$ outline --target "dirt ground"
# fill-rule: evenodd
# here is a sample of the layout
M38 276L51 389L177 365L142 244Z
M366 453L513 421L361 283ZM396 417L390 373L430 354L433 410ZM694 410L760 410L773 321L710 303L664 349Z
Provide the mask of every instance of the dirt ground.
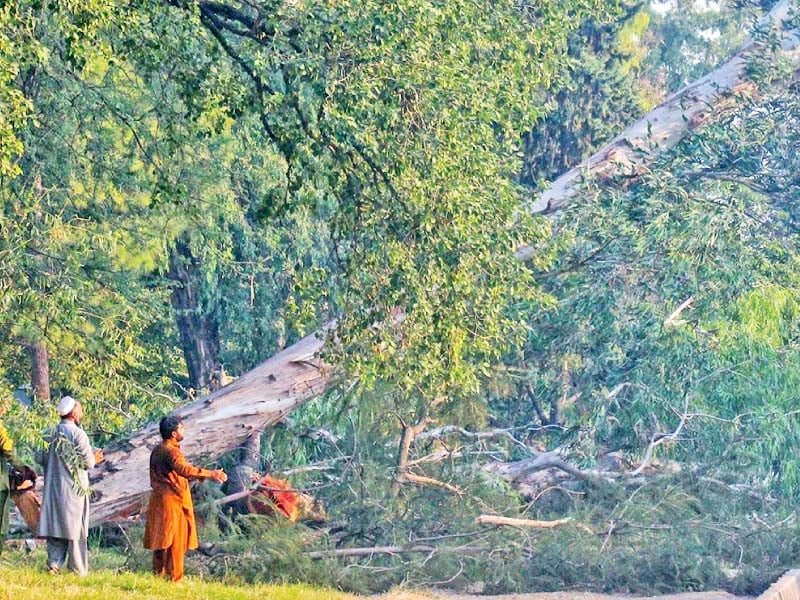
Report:
M643 596L600 594L574 591L570 592L535 593L527 594L512 594L489 596L484 596L457 594L409 592L396 593L380 597L381 600L755 600L749 597L734 596L725 592L716 591L706 592L699 592L642 597Z

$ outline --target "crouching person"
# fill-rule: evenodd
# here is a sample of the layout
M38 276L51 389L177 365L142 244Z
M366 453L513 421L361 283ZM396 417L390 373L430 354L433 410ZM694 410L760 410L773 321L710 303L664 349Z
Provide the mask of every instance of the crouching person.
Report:
M198 542L193 505L189 487L189 479L211 479L218 483L223 483L228 479L223 470L207 470L188 464L181 450L180 443L184 438L183 425L178 417L168 416L160 421L159 428L163 441L152 451L150 459L150 472L151 490L144 535L144 547L153 551L153 573L159 576L166 575L174 581L180 580L184 573L184 556L187 550L198 548Z

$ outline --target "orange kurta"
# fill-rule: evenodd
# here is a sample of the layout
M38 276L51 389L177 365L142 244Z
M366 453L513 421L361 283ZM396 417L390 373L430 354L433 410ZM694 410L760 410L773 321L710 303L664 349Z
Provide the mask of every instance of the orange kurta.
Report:
M174 546L192 549L197 548L198 544L193 504L189 487L189 479L204 479L212 477L211 471L196 467L188 463L181 452L179 443L172 439L164 441L152 451L150 461L150 477L152 490L149 503L144 538L144 547L153 550L162 550Z

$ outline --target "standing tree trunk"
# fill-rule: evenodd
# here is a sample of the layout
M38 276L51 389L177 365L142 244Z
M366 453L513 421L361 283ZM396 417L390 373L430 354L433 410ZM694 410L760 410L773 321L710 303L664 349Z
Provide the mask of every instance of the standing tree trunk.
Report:
M233 494L241 492L249 488L252 480L252 475L259 472L261 452L261 430L254 430L250 436L244 440L241 447L239 461L233 469L228 481L228 494ZM247 496L232 503L233 509L239 513L244 513L248 511L247 504Z
M44 341L40 340L27 345L31 360L31 381L34 397L44 403L49 403L51 396L49 374L49 361L47 347Z
M180 238L170 250L168 278L174 281L171 300L189 376L189 384L198 396L209 389L214 372L218 365L220 344L219 337L218 310L216 306L207 306L199 296L203 286L200 275L200 263L192 253L187 240Z
M189 377L189 384L197 396L215 392L229 384L223 366L219 361L220 340L217 302L203 300L201 292L206 284L200 262L193 254L186 239L179 239L171 250L169 258L169 278L175 282L171 298ZM258 470L260 455L260 429L256 429L244 440L239 461L232 471L229 486L230 493L241 492L247 488L252 474ZM245 512L245 498L232 505L239 512Z

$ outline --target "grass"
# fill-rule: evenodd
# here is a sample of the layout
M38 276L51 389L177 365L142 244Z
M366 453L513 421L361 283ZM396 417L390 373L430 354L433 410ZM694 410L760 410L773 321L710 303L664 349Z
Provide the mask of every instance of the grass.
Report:
M300 584L270 585L232 585L226 582L205 580L190 574L180 582L173 583L144 572L131 572L126 569L124 557L116 553L99 550L90 551L90 574L84 578L68 573L50 575L45 570L45 551L40 548L29 553L18 551L5 551L0 557L0 600L143 600L148 599L179 600L250 600L359 600L365 597ZM380 596L384 600L426 600L431 596L411 592Z
M330 590L315 589L300 585L231 586L220 582L209 582L189 577L176 584L140 573L116 573L104 570L94 572L83 578L68 574L53 576L29 568L0 566L0 580L2 584L0 600L65 600L70 599L93 600L150 599L154 598L173 599L243 600L248 599L275 600L350 600L355 597Z

